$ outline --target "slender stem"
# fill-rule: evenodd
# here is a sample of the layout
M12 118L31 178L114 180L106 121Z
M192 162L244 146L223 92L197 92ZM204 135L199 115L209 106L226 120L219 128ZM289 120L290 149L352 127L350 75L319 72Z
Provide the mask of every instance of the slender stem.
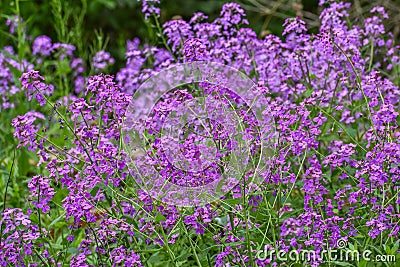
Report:
M193 244L190 236L185 226L185 225L181 224L183 225L181 226L185 231L189 241L191 247L195 258L197 263L199 267L202 267L202 265L199 259L197 254L196 249Z
M363 89L362 90L361 79L353 63L349 57L346 53L339 45L334 42L333 41L334 46L339 49L341 53L345 56L347 60L350 64L356 77L356 82L363 95L365 101L367 106L369 119L374 132L375 136L378 137L377 132L375 128L375 126L372 120L372 114L368 99Z
M16 150L14 147L14 154L12 163L8 178L5 190L5 192L3 200L3 208L1 213L1 217L2 217L6 207L6 204L8 189L11 178L12 173L14 168L15 159L16 155ZM3 223L1 223L0 228L0 235L2 238L3 234ZM0 243L3 244L3 242Z

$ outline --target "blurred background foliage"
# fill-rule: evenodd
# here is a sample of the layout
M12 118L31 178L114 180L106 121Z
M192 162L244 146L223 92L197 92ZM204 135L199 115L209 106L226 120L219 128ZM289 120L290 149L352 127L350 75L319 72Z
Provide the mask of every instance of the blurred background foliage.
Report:
M87 60L98 51L102 49L109 51L116 60L114 72L124 64L124 56L126 41L137 37L145 43L153 45L157 44L158 40L145 22L144 17L141 13L141 3L134 0L38 0L34 1L24 0L0 0L0 8L2 16L0 20L0 27L1 35L0 42L1 48L9 44L17 48L16 38L8 34L6 23L7 17L20 13L25 23L29 36L27 41L32 42L38 35L47 35L55 42L71 43L77 47L77 55ZM251 26L261 38L270 33L281 36L283 23L286 17L298 16L307 22L310 31L316 31L318 27L318 15L321 9L318 5L319 0L236 0L246 11ZM203 12L213 19L218 16L223 4L231 1L225 0L161 0L161 23L174 18L190 19L194 12ZM400 31L400 0L385 0L381 1L363 0L354 0L350 12L352 20L362 19L370 10L372 5L384 5L391 18L387 22L387 27L398 38Z
M38 35L47 35L54 41L74 44L77 48L77 54L87 60L96 52L104 48L116 59L115 70L121 67L124 61L124 56L126 41L137 37L145 43L154 44L157 40L146 24L141 11L141 3L134 0L40 0L33 1L25 0L0 0L0 8L2 15L0 23L1 36L0 41L1 48L7 45L17 46L16 39L9 35L6 23L8 17L20 13L25 23L31 43ZM246 11L251 26L261 37L269 32L280 35L282 31L282 25L285 18L295 16L302 7L308 10L306 14L316 20L318 16L312 14L317 12L318 0L303 0L304 3L287 0L281 1L252 0L248 1L233 1L240 3ZM194 12L202 12L208 15L210 20L218 16L223 4L232 1L225 0L161 0L161 23L176 18L190 19Z

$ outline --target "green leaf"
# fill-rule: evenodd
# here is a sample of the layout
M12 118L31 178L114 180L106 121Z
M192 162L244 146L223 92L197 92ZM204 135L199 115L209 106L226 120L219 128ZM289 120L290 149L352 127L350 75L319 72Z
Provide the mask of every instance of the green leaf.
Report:
M23 150L22 148L20 156L18 158L18 170L19 176L26 176L30 169L29 161L29 157L24 148Z
M94 196L92 197L96 196L96 195L100 188L99 186L95 186L90 192L91 196Z
M114 9L116 6L116 1L110 0L98 0L98 2L102 4L108 8L110 9Z
M165 257L162 255L160 251L158 251L156 252L149 257L151 258L148 258L147 263L153 264L151 265L154 266L158 266L160 265L155 265L156 262L157 264L162 262L163 261Z
M330 262L333 263L338 266L355 266L347 262L333 261L335 262Z
M228 199L223 201L223 203L224 203L228 204L232 206L233 205L241 204L243 203L243 199L241 198L237 198L233 199Z
M335 134L329 134L327 135L322 135L318 137L318 140L325 141L339 140L338 139L340 138Z
M79 254L79 250L76 248L70 247L72 248L68 248L67 250L68 254L75 254L75 255Z
M68 74L73 70L70 68L70 64L69 60L61 60L63 61L59 62L57 70L57 74L60 75L64 75Z
M56 222L58 222L65 217L65 214L63 214L61 215L55 219L49 224L48 228L50 228L54 225L58 223Z
M312 88L308 88L304 93L304 96L307 98L311 96L313 91L313 89Z
M397 253L397 252L399 248L400 240L397 240L391 250L392 253Z
M165 221L166 219L167 218L160 213L159 212L155 218L155 220L158 224L158 222Z
M52 202L56 203L60 203L68 194L69 190L68 188L58 188L56 191L56 192L52 200Z

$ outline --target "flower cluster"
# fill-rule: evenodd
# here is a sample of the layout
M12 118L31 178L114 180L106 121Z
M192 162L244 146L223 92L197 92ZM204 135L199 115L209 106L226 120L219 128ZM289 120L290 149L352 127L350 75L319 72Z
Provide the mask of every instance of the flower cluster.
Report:
M24 214L21 209L16 208L14 209L7 209L2 212L2 217L0 221L1 229L0 247L2 252L0 254L0 265L5 266L12 264L16 266L26 266L25 263L29 258L39 261L38 257L54 264L55 260L51 257L46 249L37 249L38 247L37 241L41 235L40 230L37 225L33 224L29 218L29 214ZM42 256L37 256L37 253L42 253Z
M41 209L41 212L45 213L49 211L50 209L49 205L48 204L51 200L55 193L54 189L51 187L49 178L38 175L39 176L34 176L30 182L28 183L28 187L31 193L29 196L36 208Z
M156 7L156 4L160 4L160 0L143 0L142 3L142 12L145 16L145 19L147 19L151 16L153 16L153 15L158 17L160 14L160 8Z
M20 63L15 59L16 57L14 50L12 47L9 46L4 48L4 50L0 52L0 104L1 102L0 110L6 110L4 109L14 108L17 104L14 97L18 94L21 90L15 82L15 78L17 78L13 72L13 70L17 70L21 72L29 70L33 68L33 65L29 63L25 58Z
M54 90L54 86L52 85L48 85L43 82L44 81L44 77L40 76L37 71L32 70L30 71L25 73L21 76L20 80L22 84L22 89L27 91L26 92L28 97L28 101L31 101L33 96L35 96L35 97L41 106L45 105L46 103L46 96L50 96L53 92Z
M18 116L12 120L12 126L15 128L14 135L20 142L20 145L17 147L29 145L29 149L33 150L37 148L38 143L36 138L36 134L37 134L39 130L39 126L32 124L38 119L45 119L44 115L35 111L31 111L21 116Z
M100 51L96 53L92 60L92 66L94 67L94 71L97 72L104 70L109 66L114 64L115 60L110 56L110 53L104 51Z

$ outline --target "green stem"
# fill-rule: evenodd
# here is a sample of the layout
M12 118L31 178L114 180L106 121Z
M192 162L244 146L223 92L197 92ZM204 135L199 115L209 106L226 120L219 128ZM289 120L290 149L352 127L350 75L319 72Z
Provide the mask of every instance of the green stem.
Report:
M14 147L14 154L12 163L11 167L7 181L6 185L5 192L3 200L3 208L1 214L2 217L4 212L4 210L5 212L7 196L9 184L11 180L11 176L14 168L15 159L16 155L16 150ZM3 223L1 223L0 228L0 235L2 238L3 234Z
M363 89L362 90L361 79L353 63L349 57L341 47L334 42L333 41L334 46L339 49L341 53L345 56L347 60L350 64L356 77L356 82L358 86L358 87L362 93L367 106L369 119L375 135L378 138L377 132L373 123L372 118L372 114L368 99Z
M190 236L185 226L185 225L180 226L185 230L187 236L191 247L195 258L198 265L198 266L202 267L202 265L199 259L195 248L193 244Z

